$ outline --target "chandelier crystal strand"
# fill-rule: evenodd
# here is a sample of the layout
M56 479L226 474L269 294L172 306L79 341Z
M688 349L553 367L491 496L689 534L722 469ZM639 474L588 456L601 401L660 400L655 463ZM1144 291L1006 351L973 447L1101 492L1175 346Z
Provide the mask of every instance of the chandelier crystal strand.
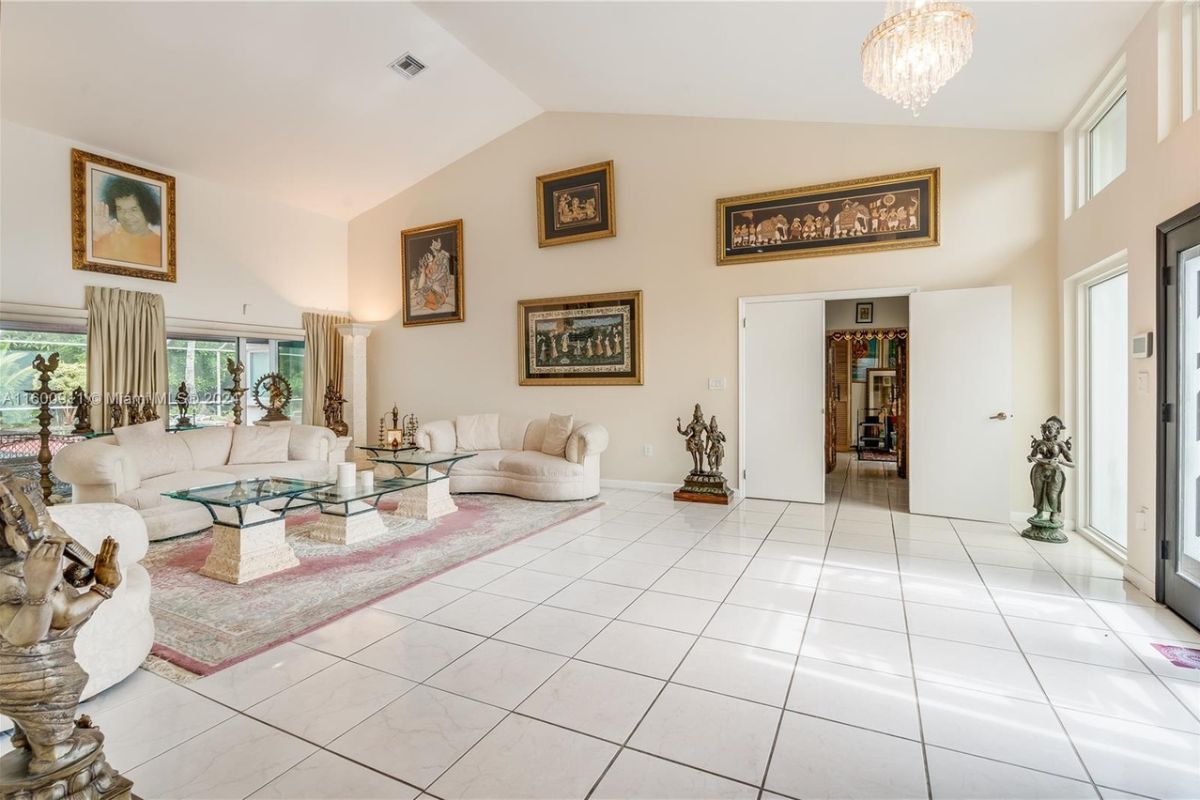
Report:
M974 16L968 8L958 3L921 0L887 0L885 20L869 33L861 48L864 83L869 89L911 110L916 117L933 95L970 60L973 49Z

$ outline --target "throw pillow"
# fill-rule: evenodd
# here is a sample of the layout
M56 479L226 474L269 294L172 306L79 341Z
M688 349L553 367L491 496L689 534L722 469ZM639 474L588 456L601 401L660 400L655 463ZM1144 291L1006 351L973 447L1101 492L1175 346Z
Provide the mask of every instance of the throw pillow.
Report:
M166 433L164 420L160 419L154 421L115 428L113 432L119 446L126 449L137 467L142 480L156 477L176 471L170 440L171 434Z
M476 415L457 416L455 425L456 429L457 449L465 451L500 450L499 425L499 414L480 414Z
M229 465L284 462L288 461L288 447L290 436L290 426L235 426L229 460Z
M546 454L554 456L565 457L565 451L566 443L573 429L573 415L561 415L550 413L546 427L541 451Z

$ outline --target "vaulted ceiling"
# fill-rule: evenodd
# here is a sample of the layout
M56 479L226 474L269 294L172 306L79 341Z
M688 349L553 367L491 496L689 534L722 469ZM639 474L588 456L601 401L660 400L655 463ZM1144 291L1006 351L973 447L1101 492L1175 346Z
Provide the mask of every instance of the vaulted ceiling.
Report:
M974 58L917 119L862 87L857 52L865 33L882 18L884 2L494 2L38 3L9 1L0 12L0 113L5 119L178 171L236 186L333 217L349 219L545 110L660 114L833 122L1057 130L1110 61L1149 5L1143 2L970 2L978 21ZM408 50L429 67L410 81L386 69L389 62Z

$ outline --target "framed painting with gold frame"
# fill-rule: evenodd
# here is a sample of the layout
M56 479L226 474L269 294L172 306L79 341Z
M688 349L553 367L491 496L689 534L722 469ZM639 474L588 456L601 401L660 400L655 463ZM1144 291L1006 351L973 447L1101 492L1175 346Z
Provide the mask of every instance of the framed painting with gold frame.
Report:
M523 300L518 301L519 381L520 385L641 385L643 380L642 313L642 292L638 290L600 294Z
M175 177L76 149L71 149L71 204L73 269L174 282L176 278Z
M460 322L465 320L464 285L465 275L463 256L463 221L459 219L402 230L401 235L403 294L403 326L410 326Z
M537 200L538 238L539 247L544 247L616 236L614 175L613 162L607 161L536 177Z
M716 202L716 258L719 265L867 252L939 245L940 240L939 221L940 168L928 169L721 199Z

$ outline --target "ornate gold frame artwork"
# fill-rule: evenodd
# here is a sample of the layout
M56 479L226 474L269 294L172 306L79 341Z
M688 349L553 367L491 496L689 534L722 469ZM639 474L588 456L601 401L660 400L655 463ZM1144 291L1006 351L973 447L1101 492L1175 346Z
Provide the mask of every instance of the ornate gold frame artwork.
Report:
M716 203L716 256L718 265L867 252L939 245L940 168L929 169L720 199Z
M520 385L641 385L643 381L643 365L641 291L622 292L518 301L519 381Z
M459 219L403 230L401 234L403 297L403 326L413 326L465 321L464 285L465 275L463 256L463 221Z
M176 278L175 205L175 177L76 149L71 149L71 201L73 269L174 282Z
M544 247L616 236L614 172L612 160L540 176L536 178L537 200L538 236L539 247Z

